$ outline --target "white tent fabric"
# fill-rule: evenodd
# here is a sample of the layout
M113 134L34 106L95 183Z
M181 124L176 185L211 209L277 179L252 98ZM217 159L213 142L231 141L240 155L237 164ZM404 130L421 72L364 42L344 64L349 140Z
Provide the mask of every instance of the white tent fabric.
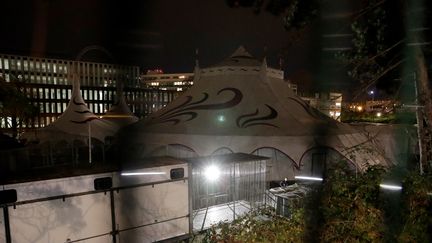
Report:
M227 59L217 65L202 69L196 68L194 86L164 108L152 114L148 119L137 122L126 130L126 136L143 155L149 155L169 145L186 148L200 156L205 156L223 148L235 152L252 153L262 148L272 148L285 154L295 163L297 168L302 168L302 159L308 150L318 147L326 147L337 151L350 160L361 170L365 168L366 164L388 164L384 156L376 151L374 146L365 135L353 127L336 121L328 117L311 107L291 91L283 79L283 71L268 68L265 60L261 63L253 58L244 48L240 47Z
M116 130L118 130L123 127L130 124L137 122L139 119L132 113L130 109L127 105L123 94L123 88L122 84L118 83L117 86L116 102L105 115L102 116L102 119L110 122L115 126Z
M116 131L116 127L110 122L101 119L89 110L81 95L79 82L74 76L73 81L73 88L70 101L64 113L46 127L39 129L34 133L23 134L22 139L32 140L36 139L42 143L46 141L65 140L72 140L77 139L86 140L89 136L104 142L105 137L109 136L113 136Z

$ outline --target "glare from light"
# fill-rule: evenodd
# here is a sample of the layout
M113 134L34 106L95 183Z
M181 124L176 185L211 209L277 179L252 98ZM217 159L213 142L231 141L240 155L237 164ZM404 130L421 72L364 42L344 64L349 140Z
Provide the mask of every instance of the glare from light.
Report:
M402 187L401 186L391 185L384 184L380 184L380 187L384 189L391 190L402 190Z
M375 93L374 92L372 89L370 92L371 95Z
M363 107L362 106L358 106L357 109L358 111L362 111Z
M224 122L225 121L225 117L223 115L219 115L217 119L218 119L219 122Z
M221 173L218 167L214 165L211 165L206 168L205 169L204 174L207 180L212 182L217 180L220 176Z
M132 176L149 175L163 175L167 173L165 172L159 172L155 171L157 172L122 172L121 175L124 176Z
M295 179L304 180L320 181L323 181L323 178L317 177L301 176L295 176Z
M383 115L381 114L383 113L380 112L376 113L377 118L378 117L381 117Z

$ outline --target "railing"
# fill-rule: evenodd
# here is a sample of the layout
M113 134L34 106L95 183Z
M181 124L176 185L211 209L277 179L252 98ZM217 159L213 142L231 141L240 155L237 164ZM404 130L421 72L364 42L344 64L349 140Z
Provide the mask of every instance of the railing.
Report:
M169 222L190 217L189 213L183 215L161 219L155 217L154 219L148 220L148 223L136 225L130 227L119 229L118 226L115 214L115 209L119 199L115 200L114 193L120 194L124 190L145 187L154 187L155 185L188 180L187 176L186 178L175 179L131 185L116 187L104 190L98 190L67 194L21 201L0 205L0 208L3 208L3 217L1 221L5 222L6 234L8 236L6 242L11 243L14 235L9 226L9 210L19 210L21 205L37 205L39 206L44 203L50 204L49 203L56 200L61 200L64 202L69 199L96 194L106 194L111 198L107 202L111 210L107 213L112 213L111 222L112 227L111 231L100 234L92 235L86 237L73 240L68 239L66 243L79 242L111 235L113 243L118 242L118 238L120 233L150 226ZM70 204L65 204L66 206Z
M112 159L110 147L103 144L95 144L92 147L91 159L92 163L90 163L88 146L84 144L78 145L69 143L60 145L42 144L32 145L21 148L12 149L4 151L0 151L0 184L6 184L35 179L48 179L54 177L61 177L63 171L69 176L73 175L86 174L94 172L100 172L111 171L117 166L114 159Z

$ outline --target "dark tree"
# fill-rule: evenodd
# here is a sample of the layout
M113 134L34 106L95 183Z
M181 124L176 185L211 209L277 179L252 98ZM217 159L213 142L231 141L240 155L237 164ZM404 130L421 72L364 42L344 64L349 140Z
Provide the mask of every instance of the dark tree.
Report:
M31 104L29 98L21 91L17 81L7 82L2 78L0 78L0 117L6 118L11 123L7 125L12 128L12 137L17 138L21 121L35 117L39 113L39 109L35 106Z

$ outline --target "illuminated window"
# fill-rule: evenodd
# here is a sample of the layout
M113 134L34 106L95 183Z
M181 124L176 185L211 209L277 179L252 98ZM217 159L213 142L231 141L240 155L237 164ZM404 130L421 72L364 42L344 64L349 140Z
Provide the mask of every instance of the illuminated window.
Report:
M336 114L336 117L338 117L342 114L339 112L334 113Z
M182 91L184 89L180 88L177 88L177 91Z
M185 75L182 75L177 78L181 79L184 79L185 77Z
M339 102L337 102L335 103L336 107L341 107L341 103Z
M8 59L5 59L4 62L4 69L8 70L9 68L9 63Z

